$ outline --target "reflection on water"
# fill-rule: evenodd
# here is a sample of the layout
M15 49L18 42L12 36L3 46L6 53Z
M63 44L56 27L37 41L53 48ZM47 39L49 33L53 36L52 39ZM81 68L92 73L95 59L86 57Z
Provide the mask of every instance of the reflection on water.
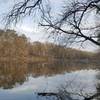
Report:
M71 90L81 92L79 91L83 89L84 93L93 93L100 92L100 82L99 84L100 76L100 72L96 70L95 71L96 67L92 64L84 63L86 64L81 64L77 62L71 63L66 61L66 63L57 61L56 62L48 63L26 63L8 62L0 62L0 85L1 89L0 92L0 96L2 96L2 99L0 99L1 100L34 100L31 98L34 98L32 93L35 91L36 92L44 91L49 92L56 92L60 87L65 86L67 85L65 84L69 84L67 88L69 90ZM9 93L9 96L8 96L10 99L6 99L4 95L8 95ZM31 99L26 99L26 95ZM20 98L18 99L17 96L18 94ZM11 99L12 95L13 95L13 99ZM11 97L10 96L11 93Z
M72 64L68 62L66 63L62 62L64 63L57 61L59 62L45 63L25 63L9 62L0 62L0 87L2 87L6 89L8 88L12 88L16 83L22 84L23 82L27 80L28 76L30 76L30 75L34 77L45 76L50 76L63 73L68 72L79 70L84 69L86 69L87 66L87 69L95 67L93 66L88 64L86 67L86 63L84 66L84 64L82 65L78 63L74 64L76 63Z
M4 63L2 63L4 62L0 63L0 87L2 87L6 89L8 88L12 88L16 83L22 84L27 78L27 68L26 64L21 64L19 65L15 63L10 63L12 62L6 63L8 62Z

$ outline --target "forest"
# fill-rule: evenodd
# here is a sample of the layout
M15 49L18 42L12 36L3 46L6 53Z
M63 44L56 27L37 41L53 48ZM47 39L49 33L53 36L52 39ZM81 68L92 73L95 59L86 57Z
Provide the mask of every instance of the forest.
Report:
M96 56L100 53L95 53L91 52L83 51L71 48L62 46L61 45L57 45L53 43L45 42L47 43L42 43L37 41L33 42L29 42L31 41L24 35L25 34L19 35L18 34L16 31L8 29L9 30L3 31L5 30L0 30L0 61L9 61L26 62L43 62L58 60L62 61L66 60L71 61L80 61L82 64L82 62L86 62L90 61L92 62L96 61L96 62L98 61L99 63L99 56Z

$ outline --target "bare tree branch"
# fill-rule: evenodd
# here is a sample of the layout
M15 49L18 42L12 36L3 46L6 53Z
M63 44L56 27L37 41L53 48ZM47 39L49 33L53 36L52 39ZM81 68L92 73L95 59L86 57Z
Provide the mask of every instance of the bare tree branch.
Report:
M20 20L21 16L25 15L24 16L27 14L30 15L32 12L32 10L40 9L40 6L42 2L42 0L25 0L22 2L20 2L14 5L12 10L10 11L6 17L7 21L6 25L9 25L14 22L15 24ZM29 5L30 2L32 5Z
M40 18L42 19L40 23L41 23L40 25L47 28L49 31L50 29L52 34L52 29L54 33L58 35L59 32L60 34L64 33L74 40L73 43L74 42L79 39L79 41L83 42L83 43L88 40L89 41L99 46L100 46L100 42L98 40L98 33L96 33L97 28L99 28L99 26L95 26L87 28L81 26L85 20L86 16L86 14L90 14L93 11L97 10L99 13L100 9L99 4L100 4L100 0L86 0L86 2L81 1L76 1L72 2L69 6L66 6L65 4L64 11L62 9L62 16L53 16L51 12L52 7L48 9L48 6L46 6L46 2L42 0L25 0L22 2L18 2L20 3L15 4L13 8L7 16L6 18L7 20L7 24L5 25L8 25L14 22L15 23L17 23L21 18L22 17L26 15L30 16L33 13L37 10L38 10L42 13L41 14L39 13ZM90 32L84 33L85 30L90 30ZM70 30L64 30L67 29L67 26L70 27ZM72 36L73 34L74 38L70 37L71 34ZM97 15L97 13L94 14ZM99 14L98 15L99 17ZM76 39L75 38L76 36Z

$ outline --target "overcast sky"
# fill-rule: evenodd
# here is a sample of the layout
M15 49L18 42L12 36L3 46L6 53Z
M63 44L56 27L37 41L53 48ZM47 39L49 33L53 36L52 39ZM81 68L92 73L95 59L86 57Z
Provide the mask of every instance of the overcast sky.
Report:
M39 41L37 40L42 41L47 41L47 36L48 36L47 32L45 36L45 33L42 29L37 27L37 23L33 22L32 18L28 18L28 16L24 21L18 24L15 29L19 32L21 33L21 32L26 34L26 36L27 36L33 41ZM19 0L0 0L0 19L1 19L3 18L1 17L3 17L7 14L14 4L14 3L18 1ZM60 5L61 6L63 2L62 1L64 0L50 0L51 2L52 7L53 5L53 11L54 9L57 13L60 9ZM97 49L97 47L91 43L87 42L84 46L83 50L93 51ZM0 28L3 28L4 27L2 22L2 19L0 25ZM76 47L80 48L79 45L75 45L74 47Z
M45 35L43 30L42 32L42 28L41 30L37 25L38 24L33 21L33 18L29 17L31 18L26 17L28 18L24 19L25 20L20 22L22 23L18 23L15 29L20 32L24 33L30 38L31 38L32 41L38 41L36 40L45 41L47 38L47 34ZM15 2L22 1L20 0L0 0L0 19L1 19L7 14L15 3ZM53 6L53 10L55 10L57 12L58 11L60 7L58 6L61 6L62 2L62 0L50 0L52 1L51 4ZM4 21L1 20L0 27L1 28L5 27L4 26L2 22Z

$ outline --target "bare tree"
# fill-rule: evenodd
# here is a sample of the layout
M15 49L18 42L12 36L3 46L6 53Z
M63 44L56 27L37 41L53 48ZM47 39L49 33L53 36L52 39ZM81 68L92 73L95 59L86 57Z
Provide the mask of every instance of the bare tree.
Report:
M69 42L71 39L71 42L76 42L80 43L78 42L84 43L85 41L89 41L88 40L97 45L100 46L100 42L98 41L97 40L99 36L98 32L97 34L97 29L100 28L100 25L95 26L97 25L95 25L91 27L84 27L85 25L83 24L85 20L88 17L85 15L89 14L88 15L90 14L91 17L91 14L89 13L94 12L96 16L100 9L99 6L100 1L98 0L88 0L90 1L85 2L87 3L79 1L73 2L70 6L69 8L69 6L65 6L65 10L63 12L61 16L61 18L56 21L55 22L50 20L51 19L46 16L43 17L46 24L43 23L40 25L54 29L53 32L56 33L60 33L60 34L62 33L67 34L69 38L68 37ZM67 27L71 27L70 28L68 31ZM85 32L86 31L88 32Z
M7 21L6 25L9 25L13 23L15 24L22 18L28 15L29 16L35 12L35 11L43 9L42 8L42 0L22 0L24 1L20 1L14 5L11 11L7 14L6 18L7 20L5 21Z
M96 30L100 28L100 25L95 25L88 27L86 27L86 25L84 23L87 17L87 16L91 16L91 12L94 12L94 16L100 16L99 14L100 10L100 0L86 0L82 1L80 0L76 0L72 2L71 2L69 6L65 4L67 4L67 1L64 2L66 3L61 6L65 8L61 10L60 16L55 16L55 15L53 16L51 12L52 6L50 8L49 1L47 0L23 0L23 2L18 2L20 3L15 4L13 8L7 16L7 25L11 24L12 22L16 23L24 16L28 15L28 16L32 15L35 11L37 11L39 12L37 16L41 16L40 17L42 20L39 24L44 27L52 33L52 35L57 34L55 35L62 34L66 35L67 40L67 44L68 42L73 43L79 43L83 44L85 41L89 41L99 46L100 46L100 41L98 41L98 38L99 36ZM91 20L90 18L89 20Z

